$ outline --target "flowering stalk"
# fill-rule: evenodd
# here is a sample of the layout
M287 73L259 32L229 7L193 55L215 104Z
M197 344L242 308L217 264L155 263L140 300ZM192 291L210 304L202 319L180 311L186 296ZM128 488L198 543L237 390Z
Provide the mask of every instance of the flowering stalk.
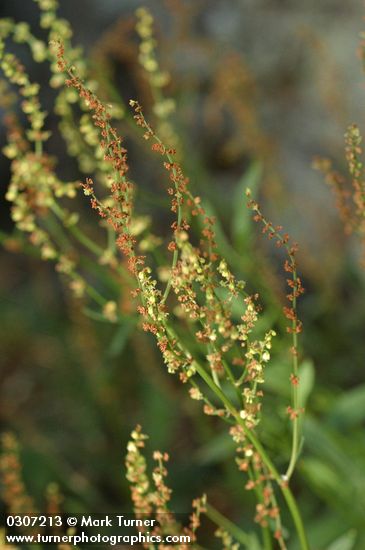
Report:
M291 245L287 234L281 234L282 226L275 226L263 216L259 204L255 201L251 199L251 193L248 188L246 195L250 199L248 205L255 213L254 220L263 224L263 233L268 235L270 239L276 239L276 244L279 248L283 247L287 254L287 259L284 264L284 268L286 272L291 274L291 278L286 280L290 290L287 296L291 307L284 307L283 311L290 324L286 329L292 336L292 346L290 350L292 357L292 371L290 377L292 392L292 406L287 407L287 412L293 424L292 437L292 444L290 460L284 479L289 481L294 471L300 448L300 441L301 437L300 430L299 417L303 410L299 406L299 395L298 391L299 381L298 356L298 335L302 330L302 322L298 319L297 312L297 299L304 291L300 278L297 273L296 255L298 248L296 244Z
M196 532L200 524L200 515L205 512L206 500L205 496L194 500L189 525L183 527L177 520L174 513L170 511L169 506L172 490L166 485L168 454L156 451L152 454L156 465L153 471L151 480L148 472L147 465L143 452L147 436L142 433L141 426L138 425L132 433L127 446L126 464L127 478L130 484L132 501L136 518L156 514L159 523L147 532L152 535L159 536L166 534L187 534L191 543L196 543ZM188 550L189 546L182 543L178 546L183 550ZM144 543L144 548L150 548L150 544ZM141 532L145 531L147 527L140 527Z
M360 237L362 248L362 264L365 265L365 172L363 162L361 158L363 154L362 143L363 139L358 126L352 123L347 129L345 136L345 154L350 178L346 178L341 174L333 169L331 160L320 158L314 159L313 166L324 174L326 182L331 186L335 193L337 206L341 219L344 224L346 234L356 233Z
M121 145L121 140L110 122L110 116L102 103L83 83L65 59L62 45L57 45L58 68L68 74L67 85L76 89L93 113L94 124L100 129L105 160L114 167L114 179L110 182L113 206L106 206L97 199L90 177L83 185L84 193L91 197L91 206L116 230L118 246L127 258L129 270L136 278L139 287L132 294L141 298L142 305L137 308L145 320L143 328L155 335L159 347L170 372L180 371L180 379L184 382L189 382L196 372L224 408L220 409L206 404L204 409L207 414L215 414L236 425L253 445L272 478L278 483L288 504L303 550L308 548L301 518L291 491L283 481L254 433L260 407L259 398L263 393L256 388L263 382L262 366L270 357L272 330L267 334L263 342L250 341L249 335L258 319L253 297L245 297L246 312L242 316L242 324L235 327L229 319L232 299L239 296L242 286L230 273L223 260L217 270L214 265L218 258L214 251L214 234L211 228L213 222L199 205L200 199L192 197L187 188L187 181L179 164L173 161L174 151L166 148L145 119L140 106L135 100L131 101L137 123L144 131L144 139L153 141L152 150L168 158L164 165L175 187L167 189L172 198L171 210L177 215L177 219L172 225L174 239L167 247L173 254L170 279L164 292L160 291L151 275L152 269L146 266L146 258L137 254L135 250L136 242L130 231L132 208L133 187L126 175L128 170L125 150ZM171 289L173 289L187 317L204 327L196 333L198 343L211 342L212 349L216 349L217 335L216 323L223 342L215 353L210 353L207 357L212 375L187 348L174 330L166 306L167 298ZM246 348L246 373L241 377L240 384L246 382L250 385L243 390L245 410L239 411L221 388L218 376L225 372L222 357L233 349L236 341ZM204 216L204 226L201 243L202 249L194 248L189 241L189 223L183 216L183 208L189 216ZM223 300L216 294L218 286L226 289L229 298ZM201 306L198 297L201 292L205 294L206 304ZM193 384L195 398L201 399L200 390ZM199 295L194 288L194 283L200 284ZM297 283L293 293L299 292ZM243 361L237 358L237 365ZM218 273L221 279L216 280Z

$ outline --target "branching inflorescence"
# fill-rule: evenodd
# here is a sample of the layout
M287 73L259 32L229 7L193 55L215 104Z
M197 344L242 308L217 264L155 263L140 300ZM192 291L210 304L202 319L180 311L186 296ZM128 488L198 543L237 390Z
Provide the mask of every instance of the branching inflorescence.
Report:
M282 226L275 226L263 216L259 204L254 200L250 199L248 205L254 212L254 220L263 225L262 233L267 234L270 239L275 239L277 248L283 248L286 253L286 258L284 264L284 269L286 273L290 274L290 278L286 279L289 290L287 297L290 305L283 308L283 312L289 323L286 331L292 335L292 345L290 349L292 357L292 371L290 375L290 380L292 387L292 405L287 407L287 411L293 423L293 432L292 449L290 461L287 471L285 475L285 479L289 480L293 473L300 449L300 441L299 418L300 414L304 412L299 406L298 388L299 384L298 347L298 336L302 330L302 322L298 319L297 310L297 301L304 291L301 280L297 273L297 267L296 256L298 249L297 243L291 244L290 239L288 234L282 234ZM251 198L251 191L247 190L247 196Z
M285 497L289 490L276 471L255 437L255 429L259 422L265 366L270 358L271 341L275 333L270 329L260 341L253 337L258 316L257 295L248 295L244 290L244 283L235 279L224 259L219 258L214 243L214 220L206 215L199 198L192 195L180 164L173 160L175 151L165 146L145 118L140 105L135 99L130 101L136 123L142 128L144 139L152 142L151 150L161 155L172 185L167 189L171 199L171 210L177 217L172 224L173 238L167 246L172 256L170 275L165 290L161 290L145 257L136 254L136 240L130 235L130 223L132 212L132 184L127 179L127 164L126 152L116 131L110 124L110 115L95 94L85 86L65 59L63 47L59 43L57 53L58 67L70 77L65 84L76 89L91 111L94 123L101 131L101 146L104 151L104 160L113 164L114 176L110 184L113 206L105 206L96 196L92 181L88 178L83 185L84 193L91 196L91 206L115 229L117 245L128 260L128 268L136 278L138 286L132 296L142 299L138 310L143 318L143 328L155 335L169 372L178 373L181 381L191 383L190 397L204 401L204 413L218 416L232 425L231 432L238 446L240 469L249 471L251 479L246 488L257 490L259 500L256 518L264 530L269 526L268 517L276 520L275 535L284 549L285 544L282 536L280 514L272 486L273 479L279 482ZM288 260L285 268L294 277L289 280L291 307L284 310L291 323L289 330L293 335L293 363L292 384L295 389L298 383L296 338L302 327L296 315L296 300L303 290L296 272L295 247L289 247L286 238L281 236L266 222L281 244L288 247ZM186 344L176 325L167 304L171 288L176 296L180 313L199 346L206 351L198 355ZM189 236L190 220L198 216L204 219L199 245L193 245ZM298 434L294 427L293 454L286 478L291 476L298 453ZM232 384L237 395L237 405L233 404L226 395L223 384ZM292 407L289 411L296 427L299 412L295 390ZM234 321L231 307L240 303L241 313L239 323ZM304 536L299 527L302 543L306 545ZM214 395L214 401L204 386ZM256 205L257 216L262 216Z
M348 128L345 134L345 154L350 180L334 169L330 160L322 158L316 158L313 163L315 168L319 170L324 174L326 182L331 186L335 194L338 209L347 234L355 233L360 239L362 246L362 263L365 264L364 254L365 234L365 177L364 166L361 158L363 151L361 144L362 138L358 125L352 124Z
M287 473L280 475L260 440L257 432L262 412L263 386L275 331L271 329L260 335L258 325L260 314L257 293L247 293L245 283L237 279L217 249L214 230L215 221L203 208L201 199L193 195L175 148L178 140L172 139L174 147L168 147L147 120L138 101L130 100L134 120L168 175L167 193L171 201L172 233L166 244L171 261L162 281L158 279L160 266L149 249L143 251L138 236L134 199L135 186L130 177L126 149L112 118L119 111L99 99L93 83L86 80L81 53L70 45L71 32L67 24L56 17L56 1L38 0L42 13L41 25L48 30L52 54L43 43L35 41L27 27L7 21L0 26L2 68L9 81L18 86L25 99L21 105L29 120L30 130L24 134L15 116L8 119L9 141L5 152L12 161L12 178L7 197L13 204L12 215L18 229L29 234L31 243L40 248L43 258L56 261L57 269L71 278L70 286L77 296L88 295L101 306L103 318L115 321L121 316L116 301L105 298L84 275L80 254L75 253L74 242L94 257L105 270L108 284L127 280L130 288L134 278L133 299L139 299L137 307L144 330L154 335L169 373L178 375L181 381L188 384L191 398L201 402L205 414L218 417L227 424L237 450L237 466L249 476L245 489L254 491L257 501L255 519L262 529L265 548L270 548L273 536L283 550L286 546L277 494L279 489L289 509L302 549L307 550L308 544L300 513L288 483L294 471L300 448L298 386L298 336L302 327L297 315L297 300L303 291L296 264L296 246L264 217L257 202L250 200L249 204L266 233L285 249L289 307L284 308L292 338L292 404L287 410L293 425L292 449ZM55 162L45 151L44 145L50 134L44 130L45 113L41 110L38 85L31 83L23 67L13 54L4 53L5 44L12 32L18 41L28 43L38 61L49 59L52 72L51 84L60 90L56 99L56 110L61 118L60 130L66 142L69 153L78 159L80 171L92 173L82 184L83 191L100 217L100 223L109 236L106 247L100 246L81 229L77 212L69 210L59 199L75 199L78 185L74 182L64 182L55 174ZM144 437L138 427L128 448L127 467L135 509L139 514L153 506L166 510L170 490L164 485L166 455L155 454L158 465L154 473L155 491L150 491L140 450L143 446ZM158 118L165 120L173 106L163 100L148 11L140 9L138 32L142 36L141 61L149 72L155 91ZM206 503L204 499L195 502L200 512L194 516L190 530L194 535ZM72 107L78 105L83 115L78 122ZM235 535L221 526L223 540ZM171 135L165 123L163 135ZM50 220L59 222L56 232ZM126 260L120 262L118 250Z

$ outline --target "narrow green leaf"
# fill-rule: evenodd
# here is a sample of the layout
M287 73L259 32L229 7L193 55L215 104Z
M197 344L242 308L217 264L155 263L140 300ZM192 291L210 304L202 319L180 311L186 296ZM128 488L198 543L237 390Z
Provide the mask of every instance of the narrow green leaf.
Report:
M239 181L234 192L233 211L231 230L232 237L235 249L239 252L241 252L247 248L247 244L250 238L251 228L252 226L251 213L246 207L246 200L245 196L246 188L250 188L253 197L257 196L259 186L262 176L262 166L260 162L254 161Z
M355 530L350 530L335 541L331 543L327 550L352 550L354 547L356 540L357 534Z
M298 389L299 407L305 407L309 396L313 388L315 379L315 372L313 364L310 360L306 360L300 365L299 372L299 377L300 381Z
M365 420L365 384L347 392L336 400L330 413L329 418L331 424L343 427L348 427L358 425Z
M233 455L235 450L236 445L231 438L227 433L223 432L212 439L205 445L200 448L197 453L197 458L200 463L206 464L210 464L220 462Z
M119 325L114 335L107 351L107 355L110 357L115 357L121 354L127 342L131 332L135 324L135 323L131 321L127 321Z

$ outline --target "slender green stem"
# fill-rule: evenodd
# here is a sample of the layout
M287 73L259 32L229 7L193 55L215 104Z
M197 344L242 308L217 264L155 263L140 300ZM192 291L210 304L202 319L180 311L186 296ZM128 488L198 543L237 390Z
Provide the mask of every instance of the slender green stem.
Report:
M240 403L241 399L241 393L236 380L230 367L227 362L227 361L222 358L222 363L225 371L227 375L227 377L235 388L236 394L239 401Z
M281 517L279 512L275 519L276 526L276 530L281 533L279 539L278 537L278 542L281 549L282 550L287 550L287 549L283 536L283 531ZM278 507L276 496L274 491L272 488L271 481L270 484L272 490L270 498L272 505L272 507L277 509Z
M38 156L42 156L43 150L43 142L41 140L37 140L35 143L35 151L37 155Z
M84 246L97 256L103 255L103 249L88 237L75 225L70 225L68 228L69 232ZM54 201L51 207L53 211L60 220L64 222L65 218L65 213L61 207Z
M96 255L99 256L103 253L103 249L99 246L82 232L76 225L70 225L69 228L70 233L82 244L92 252Z
M116 242L116 238L114 229L108 225L107 230L108 244L108 248L114 257L116 254L117 249Z
M252 466L252 462L248 469L248 474L250 478L254 483L254 488L258 502L263 504L264 498L262 487L260 483L258 483L258 476L253 465ZM261 525L261 528L263 540L263 545L265 550L272 550L272 542L271 533L269 527Z
M218 372L213 367L211 363L210 365L210 370L214 381L217 386L221 387L220 381L219 379ZM210 354L213 352L211 351L216 352L217 351L214 345L210 344L207 345L209 354Z
M71 246L68 236L63 230L63 226L58 223L58 219L52 216L48 216L44 219L43 223L54 245L57 245L60 250L60 252L65 250Z
M260 217L262 222L271 235L276 237L280 243L284 246L288 257L291 268L292 280L292 310L294 314L292 318L291 328L292 338L292 347L291 351L292 357L292 372L291 385L293 417L292 418L293 427L292 432L292 438L291 453L288 468L285 475L285 480L289 481L294 471L299 452L300 435L299 414L299 397L298 386L299 382L298 373L298 330L299 326L297 316L297 296L299 296L298 289L300 288L300 284L296 268L295 253L289 245L287 241L283 239L278 230L269 222L263 216L257 203L253 209Z
M248 429L244 421L229 399L216 384L204 368L195 361L194 365L198 373L216 395L222 402L235 419L238 424L242 427L247 437L253 445L270 472L273 478L278 484L285 500L297 531L298 537L302 550L309 550L308 542L302 518L294 497L286 482L282 478L255 434L252 430Z
M272 477L277 483L287 504L291 516L296 529L300 544L301 550L309 550L309 545L300 512L295 499L285 479L281 476L254 432L247 428L245 421L241 418L239 412L219 386L216 385L214 381L204 367L195 360L193 362L196 371L226 408L235 420L242 428L245 434L256 450L259 454L263 462L268 469ZM171 326L166 323L165 327L167 331L176 341L183 352L187 353Z
M250 545L250 536L233 522L227 518L223 515L210 504L207 503L206 508L206 516L214 523L232 535L235 539L237 541L246 546Z
M182 219L182 210L180 200L178 186L175 180L175 189L177 196L177 227L180 227ZM168 281L163 295L162 302L163 303L165 302L170 292L171 288L172 280L171 276ZM173 253L173 256L171 268L171 272L174 270L177 264L179 253L178 248L176 248ZM173 160L170 154L166 153L166 155L170 163L173 165ZM162 144L161 140L156 136L154 137L158 143ZM172 169L173 174L176 178L176 171L173 167Z
M299 452L299 442L300 438L299 421L299 405L298 384L292 382L292 400L294 412L292 434L292 443L291 454L289 464L285 475L288 480L290 479L294 471ZM297 322L293 321L293 339L292 362L292 374L297 380L298 376L297 336L295 331ZM294 295L293 302L293 310L296 306L296 298Z
M273 546L272 545L272 541L270 531L268 527L263 527L262 529L263 537L263 541L265 550L272 550Z
M105 306L107 302L107 300L93 287L90 284L86 284L86 288L85 289L88 295L97 303L101 306Z
M182 219L181 194L179 190L178 185L176 180L178 175L175 166L174 160L170 153L166 150L162 141L155 133L150 126L146 120L142 112L139 113L142 118L144 126L150 134L156 143L162 146L165 150L164 154L171 166L172 173L174 177L174 184L177 202L177 227L179 228L181 225ZM171 290L172 281L172 277L169 277L161 302L162 304L166 301ZM176 244L176 247L173 253L173 257L171 267L171 272L175 269L178 259L179 255L179 251Z
M81 244L87 249L98 257L102 256L104 252L103 248L90 239L77 225L68 226L69 233ZM55 201L52 205L52 210L61 221L64 221L65 217L65 213L62 208ZM127 281L132 281L132 276L121 266L116 264L115 268L116 272L121 276ZM114 236L114 244L112 241L111 235L108 231L108 245L109 249L116 249Z

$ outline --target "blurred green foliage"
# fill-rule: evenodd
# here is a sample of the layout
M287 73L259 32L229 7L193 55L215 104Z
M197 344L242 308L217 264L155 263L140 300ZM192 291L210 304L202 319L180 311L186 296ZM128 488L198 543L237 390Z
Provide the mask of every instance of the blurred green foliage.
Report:
M1 429L15 431L21 444L21 459L29 492L41 508L47 485L56 481L64 498L63 507L69 511L89 511L130 510L129 489L124 477L123 457L131 429L139 422L150 437L146 450L157 448L170 453L169 480L173 490L173 509L186 512L193 497L206 492L212 504L251 534L250 550L260 548L256 535L252 532L253 496L244 489L245 481L234 462L234 445L219 421L202 415L198 404L189 399L182 384L166 373L153 339L139 331L133 314L120 319L116 325L105 323L102 316L85 317L83 308L59 282L50 265L41 264L38 258L14 255L8 235L3 235L1 280L0 389ZM293 488L302 509L312 548L316 550L363 550L365 546L365 390L362 373L365 345L362 328L365 321L364 276L347 241L341 248L333 267L332 260L324 254L319 266L308 263L304 252L299 259L307 292L300 306L304 327L302 350L300 400L306 411L303 427L304 441ZM172 91L178 102L174 124L180 139L194 190L200 194L208 214L216 216L216 237L218 248L239 278L246 280L250 292L259 292L263 305L262 328L275 327L280 334L266 375L262 439L273 455L279 468L284 469L290 449L289 429L285 408L290 397L288 345L281 310L285 295L280 253L267 246L259 237L244 203L244 189L248 187L274 210L276 221L291 208L289 194L283 202L270 202L270 180L273 159L261 148L242 147L234 164L230 151L222 152L223 171L212 159L204 144L190 140L191 127L200 112L195 103L205 95L177 80ZM148 214L159 212L159 172L150 173L150 163L141 164L135 168L135 175L142 182L140 195ZM251 129L231 119L224 128L229 135L238 129L249 133ZM138 146L133 141L133 130L123 122L122 126L131 142L131 158L138 155ZM167 217L163 213L156 222L164 232L168 226ZM321 243L324 248L338 245L329 240ZM123 62L116 60L113 68L116 72ZM125 72L133 82L134 69ZM193 109L193 122L187 116ZM288 547L297 549L295 541ZM219 181L222 175L229 183Z

